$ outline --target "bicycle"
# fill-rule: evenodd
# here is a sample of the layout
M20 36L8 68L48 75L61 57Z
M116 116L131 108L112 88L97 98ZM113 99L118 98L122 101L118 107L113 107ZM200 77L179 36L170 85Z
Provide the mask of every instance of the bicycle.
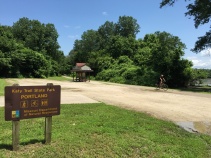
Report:
M156 84L156 90L163 89L161 90L167 91L168 89L168 85L164 83L160 84L162 85Z

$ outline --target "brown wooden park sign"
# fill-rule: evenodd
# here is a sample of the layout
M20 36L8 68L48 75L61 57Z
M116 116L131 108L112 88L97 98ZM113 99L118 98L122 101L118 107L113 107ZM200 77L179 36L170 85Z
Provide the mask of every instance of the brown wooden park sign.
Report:
M54 85L51 83L49 83L45 86L18 86L20 85L6 86L5 89L5 120L8 121L12 121L13 123L13 150L18 150L19 140L19 121L23 119L37 118L41 117L45 117L45 142L46 144L50 143L51 140L52 116L61 114L60 113L61 91L61 86L59 85Z

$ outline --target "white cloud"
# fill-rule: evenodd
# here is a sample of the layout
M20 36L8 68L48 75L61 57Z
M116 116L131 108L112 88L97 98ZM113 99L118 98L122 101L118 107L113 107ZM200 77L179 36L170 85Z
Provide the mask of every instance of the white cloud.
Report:
M102 12L103 15L106 16L109 14L106 12Z
M207 65L207 63L206 63L201 60L194 59L196 60L192 60L194 67L202 67Z
M210 56L211 54L211 48L209 48L207 49L202 51L199 53L203 56Z
M188 57L187 59L193 62L193 67L196 68L200 68L211 69L211 59L208 57L201 58L197 57Z

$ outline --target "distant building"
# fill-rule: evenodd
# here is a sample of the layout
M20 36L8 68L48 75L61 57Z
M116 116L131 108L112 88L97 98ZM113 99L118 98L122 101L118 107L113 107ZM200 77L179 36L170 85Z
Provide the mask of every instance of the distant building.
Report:
M84 82L86 82L88 79L90 82L90 72L94 72L93 71L90 67L85 64L87 63L76 63L76 66L74 67L73 68L71 71L73 74L73 81Z

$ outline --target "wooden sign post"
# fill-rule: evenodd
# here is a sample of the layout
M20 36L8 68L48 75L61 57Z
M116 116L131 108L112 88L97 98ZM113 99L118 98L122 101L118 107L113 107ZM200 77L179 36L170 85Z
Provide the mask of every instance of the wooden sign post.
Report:
M14 151L17 151L19 148L19 137L20 125L20 121L12 121L12 147Z
M50 144L51 140L52 126L52 117L46 117L45 120L45 144Z

